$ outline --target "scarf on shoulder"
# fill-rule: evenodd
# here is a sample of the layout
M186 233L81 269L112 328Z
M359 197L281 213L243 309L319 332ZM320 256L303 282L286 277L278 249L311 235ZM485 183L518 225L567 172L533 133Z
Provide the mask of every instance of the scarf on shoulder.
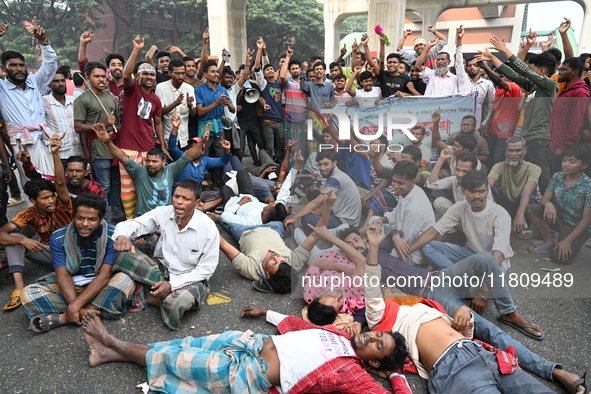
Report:
M73 222L69 224L65 235L64 246L66 257L66 264L65 268L70 275L74 275L79 271L82 257L82 253L78 243L78 235ZM95 274L98 275L102 266L106 252L108 239L108 225L107 221L103 220L101 236L95 241L96 253L96 259ZM38 281L43 281L49 283L57 283L55 272L38 279Z

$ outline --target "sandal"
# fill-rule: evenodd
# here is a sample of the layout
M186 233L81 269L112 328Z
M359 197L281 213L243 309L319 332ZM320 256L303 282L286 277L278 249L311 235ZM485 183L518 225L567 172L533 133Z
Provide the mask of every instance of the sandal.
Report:
M8 205L6 206L10 207L15 206L24 202L24 199L20 198L20 199L13 198L11 197L8 201Z
M497 319L500 322L504 324L512 327L519 331L523 334L529 337L540 341L544 339L546 335L543 331L541 336L537 336L527 331L526 329L532 329L537 330L534 325L528 322L529 323L523 324L519 324L511 322L510 322L501 318L501 316L498 316Z
M30 329L37 333L42 333L47 332L51 330L60 326L59 319L59 313L53 313L48 315L46 314L42 315L38 315L32 318L30 322ZM43 327L40 326L40 323L43 323ZM51 319L48 317L51 316Z
M552 251L549 246L545 243L542 243L538 245L532 245L529 249L528 247L528 252L534 254L547 254L552 253Z
M14 309L22 305L21 298L21 290L14 290L11 294L10 298L6 304L3 308L5 311Z
M517 237L522 240L528 240L532 239L533 235L533 233L532 231L528 229L525 229L518 233Z
M582 377L574 382L571 388L572 388L572 393L577 393L577 386L582 386L584 389L584 393L586 394L588 393L588 389L586 381L586 372L585 372Z

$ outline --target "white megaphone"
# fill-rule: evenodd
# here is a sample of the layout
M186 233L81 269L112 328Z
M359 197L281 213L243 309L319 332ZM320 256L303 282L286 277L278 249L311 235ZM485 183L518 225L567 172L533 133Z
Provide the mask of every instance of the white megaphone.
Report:
M259 100L260 94L259 90L251 87L246 90L244 95L246 102L251 103L255 103Z

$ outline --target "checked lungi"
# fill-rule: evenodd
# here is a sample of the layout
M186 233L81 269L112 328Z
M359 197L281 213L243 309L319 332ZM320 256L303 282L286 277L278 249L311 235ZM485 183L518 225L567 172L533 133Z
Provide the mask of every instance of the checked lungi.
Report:
M41 314L62 313L67 310L68 304L65 300L60 292L60 285L53 283L40 282L27 286L22 293L22 304L25 312L29 320L36 316ZM125 304L130 298L135 286L130 277L123 273L115 273L106 285L89 304L102 312L101 316L108 319L117 319L123 315L125 311ZM76 286L76 290L77 294L81 294L85 287Z
M265 373L268 367L266 363L259 354L263 347L263 339L269 335L254 334L250 329L245 332L231 331L220 334L198 338L188 337L176 340L151 344L154 348L147 352L146 357L148 380L151 390L173 394L210 393L253 394L268 392L272 386Z
M135 188L135 184L132 176L124 168L123 164L119 163L121 190L121 198L125 214L127 219L133 219L135 215L137 200L137 196ZM147 156L147 152L133 150L121 149L132 160L141 165L145 165Z
M123 272L130 276L133 280L145 286L137 286L132 302L135 308L131 310L133 312L138 311L147 306L145 296L158 281L169 281L169 274L165 266L156 259L152 258L136 249L136 253L126 252L119 253L116 258L113 269L115 271ZM180 329L180 320L186 311L197 309L201 308L207 300L210 292L210 288L207 279L199 282L188 284L171 292L166 298L160 300L161 314L162 320L170 329L175 330Z

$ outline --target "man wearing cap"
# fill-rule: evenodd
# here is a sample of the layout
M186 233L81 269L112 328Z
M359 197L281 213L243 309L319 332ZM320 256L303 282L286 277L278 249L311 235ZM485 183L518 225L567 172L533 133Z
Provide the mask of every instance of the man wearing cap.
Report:
M427 43L425 38L421 37L414 40L413 45L415 53L410 53L403 48L406 38L412 34L412 31L409 29L404 31L401 39L398 44L396 49L403 58L411 64L416 61L426 47ZM428 26L428 31L434 34L439 40L437 45L429 50L426 56L425 67L431 68L435 67L436 58L439 53L447 43L445 36L436 30L433 25Z
M156 69L148 63L141 63L136 73L136 80L132 79L132 73L138 57L144 46L144 40L138 36L133 41L133 51L123 71L124 84L123 115L121 121L121 129L119 135L119 146L123 151L124 156L130 158L141 166L146 163L148 152L155 147L154 135L155 131L165 158L170 156L164 136L161 118L162 114L162 107L161 100L153 91L156 87ZM135 215L137 199L134 179L120 162L121 188L121 197L126 217L131 220Z

